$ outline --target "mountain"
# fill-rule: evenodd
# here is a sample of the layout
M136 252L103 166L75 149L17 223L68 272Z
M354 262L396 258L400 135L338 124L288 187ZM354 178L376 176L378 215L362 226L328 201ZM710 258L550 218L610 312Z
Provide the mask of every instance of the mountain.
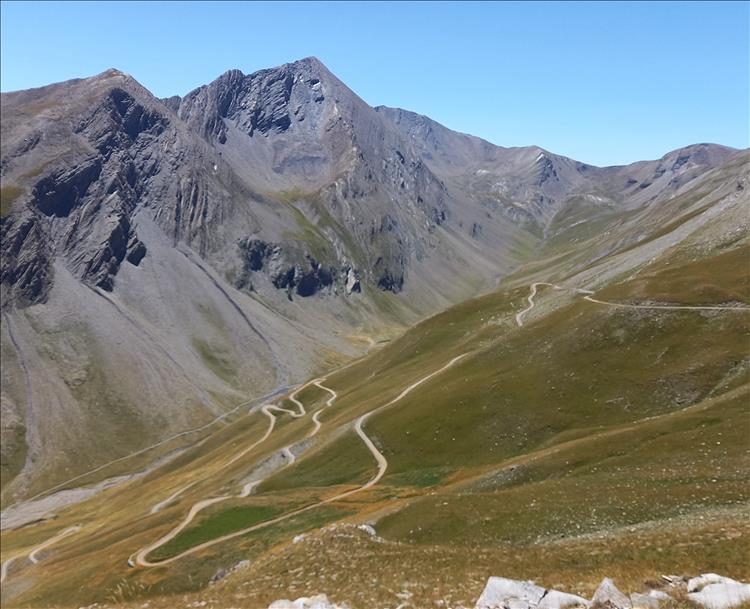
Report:
M117 70L32 90L2 94L2 352L3 356L2 425L3 506L29 497L115 459L231 413L243 401L284 390L311 375L364 352L366 345L395 335L424 317L490 289L524 263L553 257L584 234L596 244L576 251L566 268L584 269L602 256L643 239L644 222L670 223L664 205L743 153L718 145L700 144L669 153L660 160L607 168L592 167L538 148L504 148L448 129L427 118L404 110L369 106L313 57L248 75L233 69L182 98L157 99L131 77Z
M246 76L235 69L183 97L157 99L130 77L113 69L95 77L2 95L2 337L2 606L6 607L267 607L272 600L322 594L353 608L471 606L490 575L529 580L589 597L606 573L625 589L658 586L663 574L713 572L748 580L747 405L750 398L750 196L750 152L701 143L627 166L596 168L536 147L502 148L405 110L368 106L313 57Z

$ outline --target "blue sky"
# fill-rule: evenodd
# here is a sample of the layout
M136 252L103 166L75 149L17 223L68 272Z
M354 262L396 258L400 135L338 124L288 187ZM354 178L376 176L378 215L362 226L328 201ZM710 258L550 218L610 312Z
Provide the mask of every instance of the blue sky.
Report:
M425 114L454 129L474 134L504 146L535 145L587 162L604 166L657 157L679 146L706 141L741 147L749 147L750 2L584 3L342 3L213 3L190 2L62 3L2 2L1 87L4 92L95 74L113 66L129 73L158 96L183 94L234 67L247 73L314 54L369 104L397 106Z

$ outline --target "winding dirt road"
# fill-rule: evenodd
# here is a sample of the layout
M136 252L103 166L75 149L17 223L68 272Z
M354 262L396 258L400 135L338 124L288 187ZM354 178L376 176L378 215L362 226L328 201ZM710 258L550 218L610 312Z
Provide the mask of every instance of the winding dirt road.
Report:
M82 528L79 524L70 527L31 549L26 556L29 561L33 564L38 564L39 560L38 555L42 551L66 537L78 531ZM21 553L10 558L3 562L0 568L0 583L3 583L7 578L9 569L13 562L25 554Z
M713 310L746 312L750 311L750 307L742 306L716 306L671 305L631 304L606 301L600 300L592 297L593 291L579 288L570 288L546 282L536 282L531 285L531 290L527 300L529 305L520 312L516 314L515 318L516 322L519 327L523 326L523 316L534 308L535 304L534 299L537 293L537 286L548 286L552 287L556 290L571 290L580 294L584 294L583 299L593 303L619 308L642 309L669 310Z
M599 300L587 295L583 299L590 302L618 308L645 309L670 310L715 310L745 312L750 311L750 307L738 306L716 306L668 305L644 305L620 303Z
M330 393L331 397L326 401L325 408L330 407L337 398L338 396L337 392L321 384L326 379L321 379L313 382L314 385L321 389ZM313 414L312 420L315 426L312 431L308 435L308 437L312 437L316 435L323 424L319 421L319 417L322 413L324 409L320 409Z
M198 502L193 505L185 518L172 530L152 544L128 558L128 565L156 566L145 559L148 554L167 543L181 532L195 517L199 513L206 508L217 503L233 498L246 498L262 480L246 483L238 495L227 495L206 499ZM324 379L313 379L295 390L288 398L298 407L297 411L291 410L272 404L266 404L261 409L262 413L269 418L269 424L262 437L235 455L220 467L220 471L227 468L263 442L270 436L275 427L277 417L273 411L287 414L294 418L299 418L307 415L304 405L297 399L297 395L308 386L321 382ZM197 483L196 481L178 491L166 499L158 503L151 509L150 514L156 513L183 491ZM287 446L280 450L286 461L285 467L291 465L297 459L291 451L291 446Z
M270 399L287 390L288 386L276 389L269 394L243 401L224 413L218 416L207 423L200 426L177 433L151 445L145 447L136 451L110 461L73 477L44 490L38 493L24 502L31 502L49 494L90 475L97 473L110 466L124 461L133 457L141 455L166 444L176 439L197 433L206 429L237 412L241 408L250 404L264 400Z
M217 497L200 501L192 506L186 518L174 529L153 543L139 551L127 560L130 566L155 567L169 564L194 553L226 541L272 525L311 510L343 499L366 490L378 483L387 470L388 464L387 460L364 431L363 425L372 415L389 407L401 400L415 389L452 366L469 354L465 353L451 359L446 365L413 383L390 401L356 419L354 429L374 458L378 467L377 472L365 483L358 487L254 525L194 546L175 556L157 561L150 561L147 557L151 552L164 545L179 534L195 517L199 512L209 506L232 497L228 496ZM270 410L280 410L293 416L300 417L306 414L304 405L296 399L296 395L304 388L313 384L332 394L325 406L331 406L337 395L335 391L322 385L323 379L314 379L298 389L289 399L299 407L299 413L271 405L263 408L263 412L273 418L265 434L249 448L240 454L244 454L268 438L273 430L275 419ZM251 490L260 480L245 486L240 497L247 496L250 491L245 492L249 485ZM315 434L320 428L320 422L316 420L316 426L311 435ZM284 467L288 467L294 461L293 457ZM240 457L236 456L228 463L233 463ZM292 454L288 445L282 451L287 451Z
M465 353L453 358L445 365L408 386L392 400L362 415L355 420L353 428L376 462L377 470L371 478L362 485L320 501L192 547L179 554L166 559L151 561L147 558L152 552L168 543L183 531L203 509L229 499L248 497L263 479L253 481L245 484L238 495L226 495L204 499L193 504L185 518L174 528L151 544L132 555L128 560L129 566L156 567L172 563L184 557L229 540L275 524L316 508L345 499L372 487L380 481L387 471L388 461L365 431L364 425L373 415L397 403L418 387L443 372L469 354ZM323 408L318 409L312 416L313 428L308 434L308 438L315 436L323 425L319 418L326 408L332 406L338 396L336 391L324 385L325 378L316 378L299 387L289 395L289 401L296 406L294 410L274 404L264 404L260 410L269 420L268 427L260 438L227 460L219 469L225 469L236 462L268 439L275 429L278 416L286 414L293 418L302 418L308 414L304 405L297 397L302 390L312 385L331 394ZM630 304L605 301L593 298L590 290L561 286L546 282L536 282L531 284L526 307L515 315L516 324L522 328L524 317L536 306L535 299L539 286L549 286L556 290L570 290L583 295L583 299L596 304L620 308L670 310L697 310L750 311L749 307ZM84 476L114 463L144 452L178 437L207 428L253 400L241 404L201 427L178 434L155 445L113 461L80 476ZM39 562L38 554L48 547L81 529L78 524L65 530L29 551L27 558L33 565ZM156 514L198 481L181 488L151 508L150 514ZM11 564L24 555L20 553L3 562L0 568L0 582L5 582ZM297 460L290 444L279 451L286 461L282 468L289 467ZM72 482L75 478L64 483Z
M189 484L180 488L167 498L156 504L152 507L149 513L152 514L158 513L160 511L180 495L194 485L197 482L193 482Z
M515 319L519 327L523 326L523 318L525 314L533 309L535 305L534 298L537 292L537 286L543 285L548 286L554 287L556 289L563 289L553 284L545 282L536 282L531 285L531 291L528 297L527 296L528 306L524 309L515 315Z

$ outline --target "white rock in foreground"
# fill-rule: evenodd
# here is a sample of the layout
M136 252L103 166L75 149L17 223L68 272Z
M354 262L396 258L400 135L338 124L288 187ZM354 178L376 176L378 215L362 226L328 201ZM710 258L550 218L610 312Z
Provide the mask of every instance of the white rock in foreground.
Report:
M647 593L632 593L630 596L631 603L635 609L658 609L662 601L668 601L673 599L669 595L664 592L657 590L651 590Z
M611 609L631 609L632 605L630 599L615 586L613 581L609 578L604 578L597 589L592 599L593 604L603 607L607 607Z
M689 600L701 605L707 609L728 609L750 601L750 585L729 580L730 583L711 583L702 587L701 591L688 594Z
M687 586L688 593L698 592L706 586L710 584L738 584L741 582L713 573L709 573L705 574L702 574L689 580Z
M278 600L271 603L267 609L347 609L346 606L340 606L331 603L325 594L321 594L309 598L304 596L293 601L287 600Z
M548 590L528 581L520 581L497 577L490 577L483 592L476 604L475 609L566 609L572 607L590 607L590 602L582 597L553 590Z
M377 535L376 531L373 526L366 524L361 524L357 526L357 528L372 537L376 537Z
M547 592L538 604L538 609L565 609L573 607L589 607L591 602L579 596L554 590L547 590Z
M530 582L507 579L499 577L490 577L480 597L475 605L475 609L527 609L538 605L545 593L545 589Z

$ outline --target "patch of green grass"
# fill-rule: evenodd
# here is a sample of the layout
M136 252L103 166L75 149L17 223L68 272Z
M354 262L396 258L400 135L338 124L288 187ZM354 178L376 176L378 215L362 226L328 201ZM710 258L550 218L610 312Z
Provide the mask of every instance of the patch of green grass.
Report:
M384 536L421 543L463 543L471 545L525 544L610 531L647 522L678 517L710 508L730 507L750 501L747 470L750 465L750 452L745 444L748 390L731 399L717 400L706 406L623 427L621 431L594 435L570 442L556 451L540 451L539 456L516 460L514 465L483 476L471 484L425 497L380 521L377 528Z
M390 462L384 483L418 486L443 483L428 473L481 467L594 434L614 427L679 410L708 396L744 358L749 338L748 319L734 314L705 315L697 312L632 311L599 306L580 299L518 329L511 316L522 306L528 287L508 293L490 295L463 304L422 323L363 362L331 377L328 382L341 396L325 417L326 425L336 425L383 404L409 384L445 364L453 356L467 350L475 353L387 409L371 416L364 428ZM268 481L266 491L365 481L376 465L353 432L347 432ZM574 501L562 516L566 494L577 495L570 484L549 481L533 492L548 493L562 508L534 514L525 524L511 517L510 539L529 541L544 530L569 535L579 506ZM535 497L517 483L502 497L463 498L455 518L476 499L476 519L498 501L498 513L520 512ZM591 461L607 468L628 453L628 443L611 449L604 442L567 465L578 473ZM664 504L654 500L652 509L624 507L622 519L602 507L602 522L625 525L658 515ZM732 482L714 489L729 502L738 499L737 486ZM675 500L690 505L685 496L693 481L674 485ZM626 477L608 482L620 495L634 483ZM666 429L655 433L651 447L666 447ZM658 492L659 483L642 482L649 493ZM560 521L558 529L543 517L546 512ZM716 430L715 414L701 424ZM492 539L504 540L502 531ZM742 444L730 437L733 447ZM702 354L697 366L695 352Z
M427 383L388 410L375 414L367 423L368 432L379 441L394 473L429 467L469 467L498 461L532 449L565 432L617 424L678 409L702 398L746 355L749 326L739 313L708 317L696 312L658 313L615 310L579 301L515 332L490 327L474 335L465 324L452 328L448 324L421 337L416 331L395 342L400 353L387 352L368 360L368 369L378 374L370 380L360 375L360 388L341 398L342 403L381 404L413 380L441 366L456 353L487 345L440 375L440 382ZM345 374L351 379L362 372L353 368ZM701 352L701 365L695 365L694 353ZM384 369L377 366L382 357Z
M310 221L297 205L305 202L313 204L319 201L319 191L307 192L295 187L293 189L268 193L269 197L285 205L290 211L298 226L298 230L285 233L284 237L303 242L319 263L326 264L332 259L332 250L327 238L322 232L320 228Z
M428 469L420 469L388 476L383 479L383 484L398 486L410 486L418 488L425 488L437 486L442 482L446 475L455 470L448 468L432 468Z
M224 544L218 544L196 555L184 557L165 573L165 577L146 595L158 603L158 595L182 593L201 589L209 579L218 569L232 567L241 560L254 560L266 550L281 542L287 541L296 535L316 529L351 515L352 511L329 506L324 506L297 515L272 526L262 529ZM151 581L147 573L140 580Z
M236 371L232 359L223 348L216 347L197 337L193 337L191 341L193 346L196 350L207 367L218 377L231 384L236 378Z
M597 293L596 297L603 300L630 301L638 301L649 300L661 302L691 305L709 305L736 302L750 303L750 245L743 245L710 257L687 261L668 258L629 281L607 287Z
M176 555L194 546L245 528L269 519L281 513L281 508L265 506L236 506L225 509L211 515L202 520L196 525L189 527L167 543L148 556L150 560L159 560Z
M271 192L267 193L267 196L277 201L285 204L292 205L297 202L318 196L318 191L306 191L298 187L295 187L290 189Z
M376 473L377 466L371 454L353 430L343 435L337 442L328 444L308 455L293 466L285 469L270 477L257 488L258 494L304 487L322 487L346 484L362 484Z
M12 185L8 185L0 187L0 217L4 217L10 214L13 208L14 202L25 192L22 188Z

